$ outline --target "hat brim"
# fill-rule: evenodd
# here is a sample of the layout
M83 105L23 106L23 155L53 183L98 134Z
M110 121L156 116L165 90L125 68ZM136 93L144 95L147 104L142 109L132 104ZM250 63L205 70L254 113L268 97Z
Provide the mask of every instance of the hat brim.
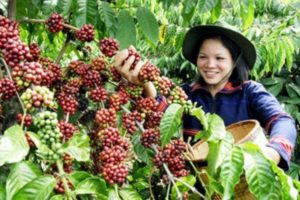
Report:
M223 35L227 37L231 40L239 47L244 58L247 63L249 68L252 69L255 63L256 59L256 53L254 45L244 36L240 33L220 26L210 25L200 25L202 26L197 26L190 29L187 33L184 39L183 43L182 52L185 58L191 62L195 64L196 64L196 60L198 55L199 49L200 41L202 41L204 36L206 36L210 34L218 34Z

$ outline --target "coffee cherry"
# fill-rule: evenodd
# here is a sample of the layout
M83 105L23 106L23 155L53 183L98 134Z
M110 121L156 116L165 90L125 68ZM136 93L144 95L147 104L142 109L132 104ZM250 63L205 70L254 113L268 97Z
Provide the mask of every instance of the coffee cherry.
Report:
M20 113L18 115L17 113L16 119L19 124L21 124L23 119L23 116L24 118L24 126L29 127L32 123L32 116L28 114L25 115L25 118L24 115Z
M53 13L46 21L47 22L45 22L51 32L56 33L62 30L63 30L64 26L63 25L64 21L61 15L57 13Z
M188 97L181 87L177 86L175 88L174 87L170 93L170 96L168 98L168 103L170 104L175 103L183 105L185 105L186 101L187 101Z
M4 78L0 80L0 95L2 100L8 100L13 97L16 93L17 89L14 83L14 82L7 78Z
M94 40L94 26L90 24L85 24L80 30L76 32L76 38L83 42L90 42L90 41Z
M160 134L159 130L150 129L146 129L143 133L141 138L141 142L143 146L147 147L151 147L154 143L154 145L159 144Z
M32 59L29 61L38 61L39 57L40 57L40 53L41 51L37 43L31 43L29 46L31 56L32 54Z
M96 113L96 117L95 119L97 123L98 123L101 128L112 126L114 127L116 124L117 119L116 115L116 111L115 110L111 108L107 109L106 108L102 108L102 109L97 111Z
M138 76L139 80L144 83L149 81L153 81L157 79L156 78L160 75L160 69L151 63L149 62L148 62L144 64L141 69Z
M100 41L100 49L103 54L108 57L111 57L115 55L119 49L120 48L119 44L116 39L110 38L106 38L106 37L101 40Z
M93 101L98 102L104 101L108 98L108 94L106 90L102 87L98 87L98 88L91 90L88 94L89 98Z
M172 87L174 86L174 83L167 77L163 76L161 77L157 77L157 78L154 82L155 87L160 94L165 95L169 95L170 92Z
M105 180L111 185L116 183L120 184L124 183L126 178L128 174L128 170L127 167L122 164L117 165L111 164L113 163L109 163L105 165L104 165L102 169L102 174Z

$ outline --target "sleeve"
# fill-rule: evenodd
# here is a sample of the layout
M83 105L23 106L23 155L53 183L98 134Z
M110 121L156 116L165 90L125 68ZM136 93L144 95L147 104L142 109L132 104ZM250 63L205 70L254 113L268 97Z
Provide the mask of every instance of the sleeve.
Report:
M168 102L166 97L160 94L158 94L156 98L156 100L159 104L157 110L157 111L162 112L163 112L167 109L168 105ZM189 93L189 88L188 84L184 84L182 85L181 86L181 87L188 96Z
M257 83L251 82L249 87L247 91L249 94L250 108L254 116L261 124L265 129L270 136L269 144L268 142L267 146L275 149L281 156L281 160L278 166L286 170L289 168L290 160L291 156L296 140L297 132L294 119L285 112L275 97L271 93L267 92L261 84Z

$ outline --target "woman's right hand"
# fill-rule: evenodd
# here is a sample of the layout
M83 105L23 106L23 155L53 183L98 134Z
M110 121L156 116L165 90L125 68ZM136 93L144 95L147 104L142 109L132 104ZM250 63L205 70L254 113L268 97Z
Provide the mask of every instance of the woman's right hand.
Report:
M133 46L131 46L127 49L125 49L121 51L115 55L115 62L114 64L119 73L126 79L130 82L134 84L142 86L144 84L139 80L138 76L141 68L144 64L144 62L143 61L139 61L136 65L134 69L130 69L130 68L135 60L135 56L130 56L126 61L126 57L127 59L129 53L128 50L129 49L135 50Z
M142 60L138 62L133 70L130 69L130 68L136 58L133 56L131 56L126 60L129 54L128 49L133 49L131 50L136 51L134 47L132 46L131 46L127 49L125 49L121 51L115 55L115 62L114 64L119 73L126 79L131 83L142 86L144 89L144 95L148 97L153 97L154 99L157 95L157 92L152 82L143 83L139 80L138 76L142 66L146 63L142 61Z

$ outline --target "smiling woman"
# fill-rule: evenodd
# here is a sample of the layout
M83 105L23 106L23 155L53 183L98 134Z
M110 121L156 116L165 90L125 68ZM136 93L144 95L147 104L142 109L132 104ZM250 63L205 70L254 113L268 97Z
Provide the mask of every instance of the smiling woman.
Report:
M285 112L273 95L266 91L262 85L254 81L248 80L249 70L253 68L256 60L256 51L254 46L248 39L238 32L224 27L212 25L202 25L190 29L187 33L184 40L182 50L185 58L196 65L200 74L198 81L192 84L184 84L182 87L189 99L198 106L202 106L203 110L207 113L214 113L218 115L223 119L226 126L245 120L256 119L270 136L268 143L262 149L263 153L269 158L277 163L282 169L287 169L289 165L297 134L294 120ZM143 64L143 61L138 62L136 70L130 70L130 66L134 62L134 58L123 63L128 54L127 50L124 50L115 56L115 64L117 68L127 80L135 80L134 84L140 84L137 75L139 70ZM183 125L185 138L193 136L202 130L202 126L197 118L186 114L183 118ZM159 109L163 111L168 105L165 97L158 94L153 84L149 83L144 84L145 94L152 97L156 97L160 103Z

